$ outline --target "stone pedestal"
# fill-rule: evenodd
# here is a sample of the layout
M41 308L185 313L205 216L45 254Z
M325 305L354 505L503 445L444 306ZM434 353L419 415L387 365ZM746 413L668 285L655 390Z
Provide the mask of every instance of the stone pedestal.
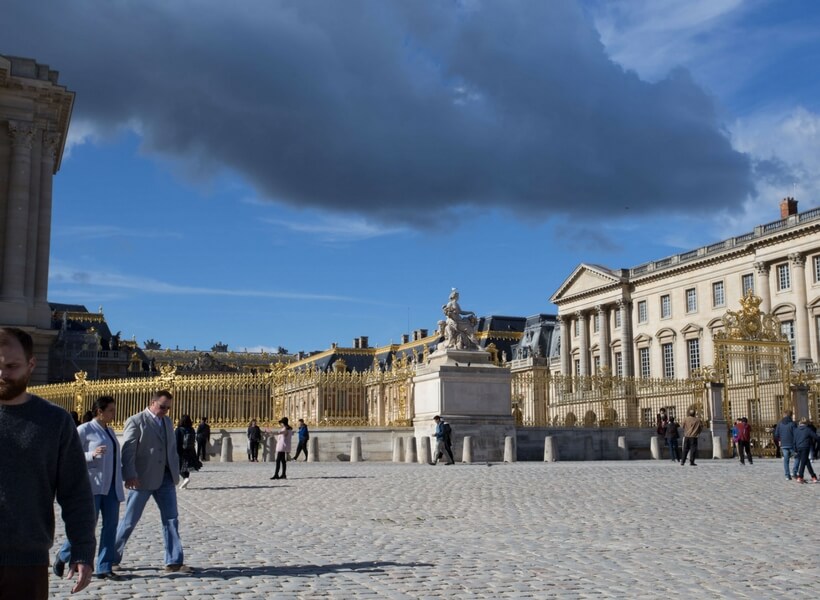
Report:
M440 415L453 429L453 448L455 461L461 462L464 457L458 455L459 448L463 448L461 441L465 435L471 437L473 461L502 461L504 456L504 443L507 436L515 437L515 426L511 411L511 372L507 369L495 366L489 362L489 353L482 351L463 351L450 349L437 351L432 354L428 363L417 367L414 379L414 393L415 413L413 421L416 437L432 436L435 430L434 416Z
M711 420L710 426L714 444L718 443L723 448L728 447L729 437L729 428L728 423L724 418L723 404L724 390L724 385L720 383L711 382L707 384L707 393L708 407L709 411L708 415Z

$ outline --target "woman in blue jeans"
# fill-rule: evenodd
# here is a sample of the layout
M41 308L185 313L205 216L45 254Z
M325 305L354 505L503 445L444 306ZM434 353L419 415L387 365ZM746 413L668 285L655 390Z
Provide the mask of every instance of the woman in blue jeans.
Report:
M111 396L102 396L95 401L92 410L95 417L89 422L82 425L77 429L85 455L95 506L97 517L102 513L102 529L100 537L95 577L103 579L115 579L119 578L112 572L113 563L116 557L115 548L115 537L118 524L120 503L124 500L124 491L122 477L120 445L113 430L109 427L116 415L116 402ZM66 563L70 560L70 545L66 541L59 551L52 568L55 575L62 578Z

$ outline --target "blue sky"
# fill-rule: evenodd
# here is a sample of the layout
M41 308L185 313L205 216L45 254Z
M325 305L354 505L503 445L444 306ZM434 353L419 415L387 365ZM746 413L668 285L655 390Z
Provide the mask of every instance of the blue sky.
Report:
M11 0L0 23L1 54L32 57L60 71L60 82L77 93L66 156L55 179L50 300L103 308L111 329L140 342L153 337L167 347L204 349L221 340L234 349L316 350L366 334L373 344L385 344L416 328L434 328L451 287L459 287L463 307L481 314L528 315L556 310L547 300L580 261L626 268L750 230L753 225L778 219L779 199L795 194L803 211L817 206L820 183L820 38L820 5L809 0L784 2L757 0L482 2L267 2L112 2L93 0L52 3Z

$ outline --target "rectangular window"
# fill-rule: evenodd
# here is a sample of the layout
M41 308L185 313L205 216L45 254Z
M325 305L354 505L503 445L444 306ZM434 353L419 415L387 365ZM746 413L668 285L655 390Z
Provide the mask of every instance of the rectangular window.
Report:
M700 359L700 354L699 339L696 338L687 340L687 349L690 375L701 366Z
M580 366L580 360L575 360L574 363L574 370L575 376L580 376L581 371Z
M615 310L614 317L614 327L616 328L620 328L621 326L621 310L622 309L618 308Z
M742 277L742 294L745 296L747 292L752 291L750 292L754 293L754 278L753 274L743 274Z
M580 326L580 319L575 319L573 322L573 333L574 337L578 337L579 336Z
M687 313L693 313L697 311L697 294L695 288L691 288L686 290L686 301Z
M623 360L621 352L615 352L615 371L614 375L618 377L623 377Z
M814 283L820 283L820 255L813 257L813 263Z
M785 263L777 266L777 280L778 290L787 290L791 288L790 273L789 264Z
M795 340L794 321L783 321L781 324L781 330L784 336L787 338L790 343L791 357L791 361L793 365L796 361L796 351Z
M593 320L593 332L598 332L600 327L600 316L597 312L593 317L592 322Z
M593 358L593 362L594 374L598 375L599 373L600 375L600 362L601 364L600 356L594 356Z
M668 343L661 346L663 359L663 368L664 378L674 378L674 364L673 343Z
M638 319L639 323L647 322L648 318L647 313L647 306L646 301L638 301Z
M667 318L671 317L671 297L667 294L660 297L661 307L661 318Z
M643 422L643 427L654 426L655 422L653 415L653 410L650 408L644 408L642 412Z
M640 376L644 378L650 378L650 357L649 348L640 348L639 351Z
M725 300L724 285L723 281L712 282L712 291L713 307L720 307L725 306Z

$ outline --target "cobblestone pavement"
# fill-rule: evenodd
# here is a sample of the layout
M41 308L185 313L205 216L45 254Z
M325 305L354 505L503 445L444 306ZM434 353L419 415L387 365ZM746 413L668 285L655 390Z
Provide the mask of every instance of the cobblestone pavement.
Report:
M121 599L142 598L216 599L305 598L660 598L664 597L747 598L816 597L820 592L816 519L820 505L820 485L786 482L780 460L757 460L753 466L704 459L694 468L665 461L529 463L440 466L381 463L289 463L288 480L271 482L272 464L208 463L179 494L181 533L192 574L162 575L163 551L158 512L151 502L126 549L122 582L94 581L88 590L71 597L69 582L50 579L53 597Z

